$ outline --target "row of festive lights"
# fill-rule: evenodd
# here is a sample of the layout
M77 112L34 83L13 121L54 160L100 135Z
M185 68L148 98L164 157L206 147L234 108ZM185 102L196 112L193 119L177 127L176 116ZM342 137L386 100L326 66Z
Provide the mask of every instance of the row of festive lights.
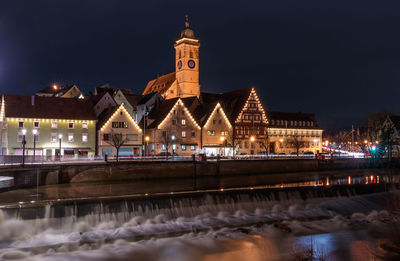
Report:
M244 111L248 108L249 102L249 101L253 95L254 96L257 102L257 105L259 109L262 113L262 117L264 122L265 122L267 125L268 121L266 117L266 114L262 105L254 88L252 88L248 98L240 113L239 112L238 116L236 120L236 123L240 122L241 119Z
M221 105L219 104L221 103L217 103L217 104L209 117L204 126L206 129L208 125L211 120L218 109L220 109L220 111L224 119L228 125L229 128L232 128L232 126L229 121Z
M181 106L185 112L189 117L195 126L200 130L201 128L192 115L183 103L181 99L179 98L177 102L174 105L162 122L158 125L158 129L161 129L165 122L171 118L171 114L172 115L174 110L176 110L177 106Z
M375 143L375 144L379 144L379 141L374 141L376 142L369 141L365 139L365 140L362 141L364 142L360 142L361 144L364 143L365 145L369 145L367 144L371 145ZM324 140L325 146L331 145L329 144L336 145L336 142L330 143L329 140L326 140L325 142ZM344 144L352 144L352 142L348 141L349 142L345 142ZM353 143L356 144L354 145L358 145L360 143L357 141ZM339 145L343 144L343 143L339 143Z
M141 132L142 132L142 130L138 125L136 122L131 116L125 108L123 104L122 103L119 107L113 114L100 129L101 131L105 131L104 130L113 120L120 112L122 110L128 118L133 124L138 131Z
M11 121L31 121L48 122L75 122L86 122L91 123L96 121L93 120L89 120L91 121L85 120L80 120L62 119L46 119L28 118L18 118L6 117Z

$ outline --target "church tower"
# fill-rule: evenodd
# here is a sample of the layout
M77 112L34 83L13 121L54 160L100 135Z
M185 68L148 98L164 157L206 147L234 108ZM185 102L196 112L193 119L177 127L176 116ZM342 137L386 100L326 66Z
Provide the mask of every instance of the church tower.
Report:
M180 38L175 42L174 46L176 54L176 69L177 95L180 97L200 96L199 71L199 49L200 45L199 40L195 38L193 30L190 29L189 24L188 17L186 14L185 28L181 32Z

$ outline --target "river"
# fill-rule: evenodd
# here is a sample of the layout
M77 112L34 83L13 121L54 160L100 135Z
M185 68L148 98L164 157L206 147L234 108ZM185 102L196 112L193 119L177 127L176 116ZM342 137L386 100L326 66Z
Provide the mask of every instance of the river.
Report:
M282 178L280 174L269 178L261 176L218 179L191 181L164 181L159 184L149 181L129 183L60 185L18 190L0 193L0 201L3 207L0 211L0 259L51 260L244 260L254 261L263 260L300 260L308 255L324 258L314 260L375 260L375 255L382 253L379 245L386 239L390 238L391 232L398 225L394 219L400 195L397 189L399 177L396 173L387 173L383 171L339 171L326 173L303 173ZM239 186L240 178L245 186Z

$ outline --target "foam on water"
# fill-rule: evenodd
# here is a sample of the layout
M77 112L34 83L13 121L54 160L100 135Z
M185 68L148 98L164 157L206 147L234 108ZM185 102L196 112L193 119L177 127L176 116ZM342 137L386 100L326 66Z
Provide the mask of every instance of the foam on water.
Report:
M389 197L400 197L398 192L390 192L359 196L332 198L314 198L310 197L306 200L284 193L277 198L251 197L245 194L235 195L234 199L227 197L216 197L208 196L203 200L183 199L170 202L173 208L164 208L160 205L152 204L143 204L135 205L135 202L121 202L116 209L101 204L95 205L95 210L86 215L78 215L78 206L65 206L63 217L55 217L53 206L46 206L43 218L32 220L22 220L17 216L11 217L0 210L0 258L5 259L21 259L27 257L38 260L194 260L193 257L204 257L213 252L224 252L224 248L219 243L234 238L250 242L251 235L259 235L266 239L272 235L276 238L289 235L298 236L307 234L326 233L340 230L374 228L386 223L392 218L381 203Z

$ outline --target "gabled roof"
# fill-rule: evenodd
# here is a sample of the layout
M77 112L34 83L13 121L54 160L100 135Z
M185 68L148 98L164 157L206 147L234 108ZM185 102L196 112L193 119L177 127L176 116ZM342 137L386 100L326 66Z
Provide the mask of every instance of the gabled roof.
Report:
M389 117L397 131L400 131L400 115L390 115L387 117Z
M146 95L142 95L142 97L138 103L135 105L143 105L147 103L154 95L157 95L157 93L150 93Z
M141 129L129 113L126 109L122 103L121 105L115 106L104 110L99 116L98 129L100 129L102 131L107 125L111 123L111 121L114 116L115 115L121 111L123 111L133 125L134 126L135 126L137 130L142 131Z
M180 98L176 98L165 100L164 100L160 103L158 107L154 108L149 114L147 118L153 122L146 128L157 128L161 122L165 119L179 100L181 101L188 111L194 118L196 122L196 124L198 124L197 119L194 117L193 112L195 108L194 104L196 103L197 97L193 96L195 97ZM143 126L143 122L141 122L139 126Z
M50 119L59 119L82 120L97 120L93 110L91 102L83 99L52 97L18 95L4 94L5 110L5 117L18 118Z
M132 107L135 107L138 103L138 102L142 100L143 96L144 95L136 94L124 94L126 98Z
M100 93L99 94L90 96L90 97L89 101L90 100L92 104L92 106L95 106L104 96L108 94L114 102L116 105L116 103L112 95L108 92L102 92Z
M205 93L201 93L201 98L203 105L204 103L208 111L211 109L208 107L212 107L211 111L219 101L227 117L231 123L234 123L237 117L246 103L253 88L249 88L243 89L225 93L217 94Z
M54 88L54 84L53 86L49 86L37 92L36 95L40 96L43 95L58 97L60 97L66 93L70 90L75 87L80 91L78 87L75 85L68 85L63 87L61 86L56 86L56 88Z
M145 95L156 92L158 92L161 94L165 93L170 87L174 82L176 79L176 74L177 73L174 72L167 74L156 78L148 82L145 89L142 94Z

